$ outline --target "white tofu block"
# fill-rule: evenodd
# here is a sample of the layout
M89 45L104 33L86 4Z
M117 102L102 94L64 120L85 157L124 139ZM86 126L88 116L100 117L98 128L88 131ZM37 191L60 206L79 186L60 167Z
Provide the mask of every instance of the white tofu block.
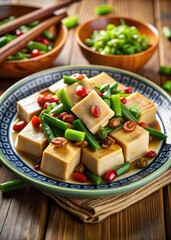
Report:
M76 94L76 90L77 86L81 85L85 87L88 90L94 90L94 88L90 80L86 77L82 80L77 80L79 81L75 83L70 85L66 86L65 91L73 105L74 105L80 101L81 100L83 99Z
M33 156L35 158L40 158L42 155L43 150L45 149L48 143L43 131L41 127L37 128L33 127L31 122L29 122L25 128L18 134L16 141L15 148L18 150L22 152L27 153L27 155Z
M56 92L65 87L66 87L66 84L63 83L63 79L62 79L58 81L52 85L48 88L49 91L55 94Z
M105 174L108 170L113 169L124 163L124 159L122 149L117 144L113 143L111 147L107 149L103 148L102 148L97 151L93 151L88 147L83 148L82 151L82 155L81 160L84 165L91 171L97 175L101 177Z
M73 145L72 143L68 142L68 144L64 147L60 148L56 148L53 144L49 144L48 146L43 153L43 156L41 164L41 170L47 174L65 180L69 179L75 168L80 162L80 160L81 148L79 148Z
M134 93L127 97L127 103L125 104L128 108L129 107L134 104L138 104L137 105L141 113L139 120L139 122L144 122L150 125L156 122L156 118L157 106L147 98L141 94L137 92Z
M94 84L104 85L105 84L113 84L114 82L118 82L107 74L108 73L103 72L101 73L100 74L95 76L95 77L90 78L91 82ZM118 89L120 90L124 90L125 88L125 86L120 83L118 85Z
M38 103L37 104L37 99L40 95L40 93L36 92L38 93L36 93L25 98L18 101L17 104L17 109L19 116L21 119L27 121L25 122L29 122L34 115L38 115L41 111L42 109Z
M110 133L110 136L113 137L116 142L123 150L125 161L132 161L144 155L149 151L148 146L149 148L149 132L137 125L135 129L131 132L127 132L122 128L114 132Z
M94 134L99 130L99 128L104 126L108 124L109 119L113 117L114 115L114 113L98 94L97 95L96 91L92 91L91 93L82 100L79 102L71 109L76 116L82 120L89 130L91 132ZM98 106L101 112L100 117L97 118L93 117L90 110L93 105L94 107L94 105Z

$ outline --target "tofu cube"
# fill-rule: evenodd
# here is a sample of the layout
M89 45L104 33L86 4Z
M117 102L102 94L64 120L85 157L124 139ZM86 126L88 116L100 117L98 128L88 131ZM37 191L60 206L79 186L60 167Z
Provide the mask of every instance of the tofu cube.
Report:
M114 113L98 94L97 95L96 91L92 91L91 93L82 100L79 102L71 109L76 116L82 120L89 130L91 132L94 134L96 134L100 127L106 126L110 118L114 117ZM95 105L97 105L99 108L101 113L99 117L97 118L93 117L90 110L91 110L91 107Z
M47 140L41 127L37 128L35 128L33 127L31 122L29 122L25 128L18 134L15 145L16 149L27 154L28 155L33 157L34 158L40 158L42 155L43 150L45 149L48 144Z
M122 150L120 146L114 143L113 143L110 148L104 149L106 148L102 148L95 152L93 151L88 147L84 147L82 150L82 155L81 160L84 165L91 171L97 175L101 177L109 170L119 166L120 165L124 163L124 159Z
M80 162L80 160L81 148L75 147L72 143L68 142L69 143L65 146L60 148L56 148L53 144L49 144L48 146L43 153L43 155L40 169L47 174L65 180L69 179L75 168Z
M77 86L81 85L85 87L88 90L92 90L94 89L93 85L90 80L86 77L82 80L77 80L79 81L75 83L70 85L66 86L65 91L71 101L72 104L74 105L80 101L81 100L83 99L76 94L76 90Z
M21 119L27 121L25 122L29 122L34 115L38 115L41 111L42 109L37 102L37 98L41 95L40 94L39 92L36 93L31 95L25 98L18 101L17 104L17 109L19 116Z
M105 84L113 84L114 82L118 82L107 74L108 73L103 72L101 73L100 74L95 76L95 77L90 78L91 82L94 84L104 85ZM125 89L125 86L119 83L118 85L118 89L123 90Z
M139 120L139 122L144 122L150 125L156 122L156 118L157 106L152 102L144 96L137 92L134 93L127 97L127 101L126 106L129 107L134 104L138 104L137 105L141 113Z
M127 132L122 128L118 130L111 133L110 134L110 135L123 150L125 161L130 161L130 162L144 155L148 152L149 140L149 132L137 125L135 129L131 132Z
M56 92L65 87L66 87L66 83L65 85L62 78L61 80L58 81L49 87L48 89L50 92L55 94Z

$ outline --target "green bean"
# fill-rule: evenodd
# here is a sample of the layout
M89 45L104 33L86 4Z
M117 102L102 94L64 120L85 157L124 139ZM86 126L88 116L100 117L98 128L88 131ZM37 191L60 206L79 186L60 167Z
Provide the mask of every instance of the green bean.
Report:
M103 94L102 98L109 107L110 107L111 103L110 95L111 96L110 88L108 88Z
M7 37L6 36L2 36L1 38L0 36L0 47L2 47L6 45L7 43Z
M85 132L86 136L85 134L85 137L93 151L95 151L101 148L100 146L94 137L88 130L80 119L76 119L73 123L76 129L81 131Z
M162 132L157 130L153 128L147 127L143 127L144 129L148 131L150 135L159 139L164 140L167 138L167 135L163 133Z
M123 124L121 124L121 125L115 128L110 128L112 127L105 126L104 129L105 130L107 135L109 135L109 134L122 128L123 126Z
M57 95L62 103L64 108L67 112L71 112L71 109L73 105L72 104L67 94L66 93L64 88L63 88L57 92Z
M51 128L53 133L55 137L64 137L64 133L65 134L63 130L62 132L59 128L52 126Z
M78 80L72 77L64 75L63 78L63 82L66 84L70 85L74 83L78 82Z
M20 189L24 187L25 185L25 183L18 179L14 180L8 182L2 183L0 185L0 189L2 193L8 192Z
M117 89L119 83L117 82L116 82L112 84L111 83L110 88L111 94L113 94L113 91Z
M44 43L34 41L30 41L27 46L30 52L31 51L35 49L39 49L38 50L47 52L48 50L48 49L47 45L43 44Z
M105 84L101 86L100 91L102 93L106 92L110 87L110 85L109 84Z
M72 15L74 16L70 16L62 19L61 21L68 29L73 28L76 26L77 26L78 22L78 15Z
M65 137L67 140L74 141L84 141L85 139L85 132L72 129L67 129L65 132Z
M97 84L93 84L93 87L100 90L100 89L102 86L103 85Z
M130 171L131 167L130 162L126 162L124 163L117 168L115 170L117 174L117 176L120 176Z
M169 66L160 66L159 73L162 75L171 75L171 67Z
M171 80L169 80L165 82L162 86L162 87L165 91L170 92L171 90Z
M90 171L86 169L84 172L84 173L88 178L92 180L95 185L98 185L103 183L103 179L98 176Z
M115 94L117 95L112 95L111 98L111 109L114 111L115 115L115 116L119 117L117 116L122 116L122 111L121 107L120 94Z
M65 131L69 126L70 128L70 124L67 123L62 121L61 120L54 117L46 113L44 113L44 121L47 123L59 128L60 130Z
M11 61L14 60L23 60L28 58L29 56L30 58L30 54L27 54L22 52L18 52L14 54L13 55L8 57L7 60Z
M46 123L44 119L44 116L46 112L46 110L44 110L39 114L41 115L39 115L43 130L47 139L49 143L55 138L55 136L52 131L51 126L50 128L49 124Z
M138 121L132 114L132 112L131 114L129 110L122 102L121 104L122 114L125 119L128 120L132 120L137 123L138 123Z
M62 103L59 104L50 111L50 113L54 113L54 114L58 115L66 110L64 109L66 108L64 108Z
M114 8L112 6L105 4L104 4L97 6L95 9L95 14L100 16L101 15L105 15L110 13L113 12Z
M28 27L32 28L40 24L40 21L36 20L34 21L33 21L30 23L28 23Z

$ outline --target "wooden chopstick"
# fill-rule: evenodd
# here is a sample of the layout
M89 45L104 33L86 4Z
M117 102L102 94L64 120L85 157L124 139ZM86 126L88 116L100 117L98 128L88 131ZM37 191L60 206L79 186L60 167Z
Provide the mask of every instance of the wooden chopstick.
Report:
M68 13L64 12L57 16L54 16L44 21L38 25L22 35L18 37L12 41L1 48L0 49L0 63L1 63L9 56L13 54L19 50L23 47L31 40L32 40L38 36L45 30L49 27L56 23L60 22L62 18L64 18L68 15L66 14Z
M45 8L41 8L37 10L31 12L18 18L17 18L11 22L5 24L0 26L0 35L11 31L22 25L26 24L35 20L52 15L53 12L69 5L73 3L79 1L77 0L66 0L59 3L55 4Z

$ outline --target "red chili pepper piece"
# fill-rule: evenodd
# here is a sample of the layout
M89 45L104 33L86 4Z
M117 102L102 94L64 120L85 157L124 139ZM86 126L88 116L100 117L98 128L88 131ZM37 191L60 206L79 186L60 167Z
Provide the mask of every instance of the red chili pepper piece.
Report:
M147 127L148 125L148 124L144 122L141 122L137 124L142 127Z
M136 122L132 121L134 120L130 120L126 122L125 122L123 127L125 131L130 132L134 130L135 130L136 126L137 126Z
M15 32L17 37L21 36L23 33L20 29L16 29L16 31Z
M32 58L42 55L41 51L37 49L33 49L31 52L31 56Z
M146 155L146 157L150 158L154 158L157 154L156 151L152 150L150 150Z
M59 99L54 97L50 95L40 95L37 99L38 104L42 107L44 107L44 105L46 102L50 103L54 102L58 103L59 101Z
M123 97L119 99L121 100L120 101L124 104L125 104L127 103L127 99Z
M83 98L87 96L87 91L85 87L81 85L77 86L76 90L76 94L80 97Z
M38 164L34 166L34 169L38 171L40 170L40 165Z
M106 173L104 178L106 182L112 182L117 176L117 175L116 171L112 169L113 170L110 170Z
M33 116L32 120L31 118L31 122L33 126L33 127L38 128L39 127L41 122L40 123L40 118L37 116Z
M86 182L87 181L87 177L82 173L78 172L74 172L73 174L73 178L75 181L82 182Z
M72 76L78 80L83 80L85 78L84 75L76 73L77 74L75 74Z
M132 93L132 88L130 87L126 87L124 90L125 93Z
M13 125L13 130L17 132L20 132L27 124L27 122L22 120L17 122Z
M46 38L42 38L41 41L42 43L48 46L49 44L50 46L50 41Z
M92 106L90 111L92 116L95 118L99 118L101 114L100 109L98 106L94 105Z

